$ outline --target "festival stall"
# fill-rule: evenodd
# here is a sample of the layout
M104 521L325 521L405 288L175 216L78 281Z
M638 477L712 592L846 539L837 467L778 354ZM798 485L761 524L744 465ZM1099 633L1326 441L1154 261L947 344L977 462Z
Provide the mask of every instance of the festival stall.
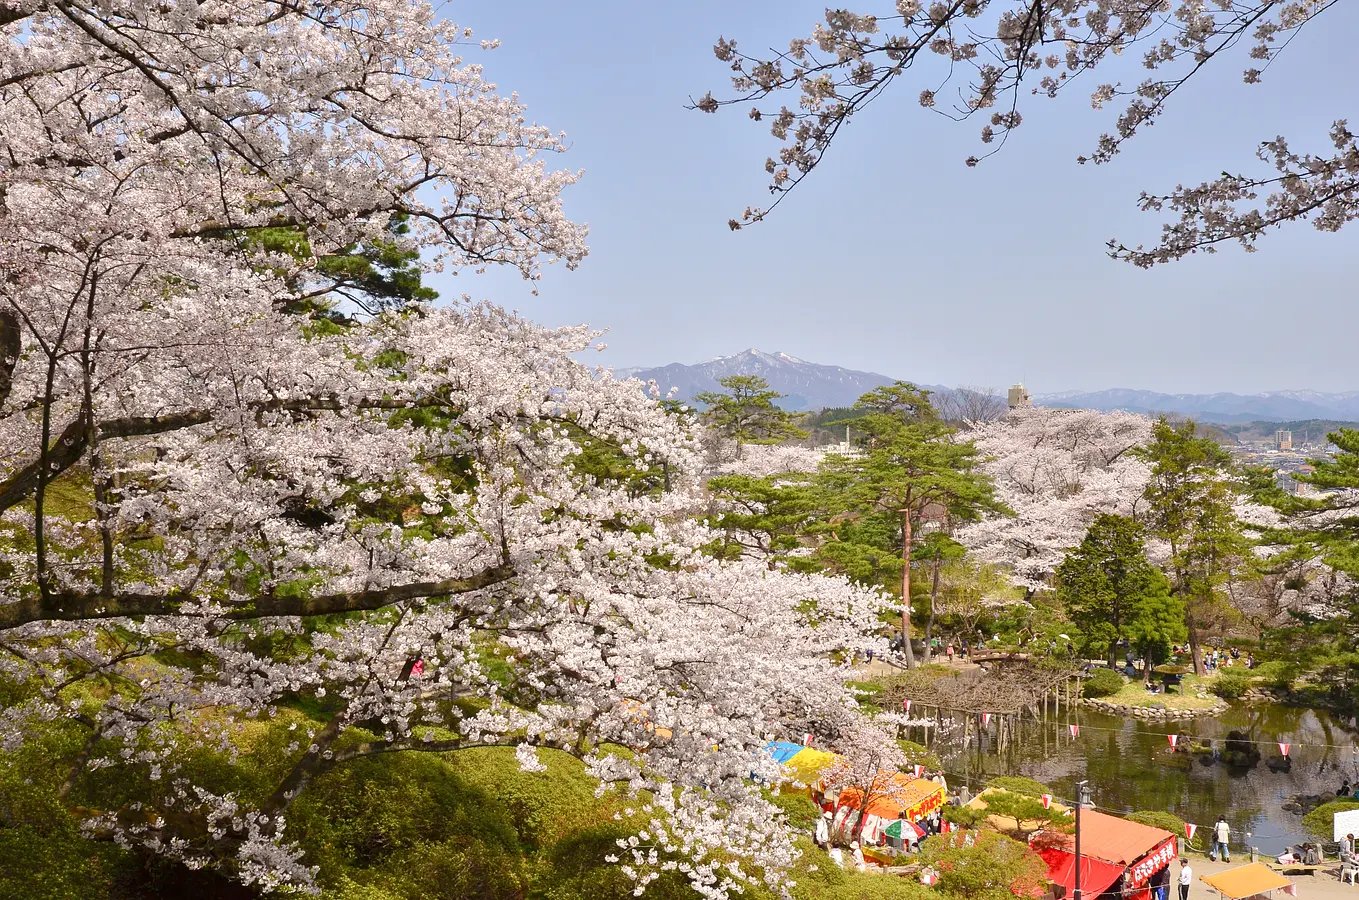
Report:
M1295 883L1286 877L1272 870L1262 863L1256 862L1212 874L1201 876L1200 880L1215 890L1226 900L1239 900L1243 898L1259 896L1265 898L1272 897L1274 890L1281 890L1288 895L1297 896Z
M1106 893L1128 900L1150 900L1152 889L1169 883L1169 865L1177 856L1175 836L1167 831L1098 812L1082 810L1081 884L1083 897L1093 898ZM1044 832L1033 844L1048 866L1048 877L1051 883L1065 885L1069 897L1074 890L1075 874L1074 835Z
M869 787L866 805L863 790L860 786L849 786L840 791L834 802L836 809L835 822L848 832L856 829L859 814L865 818L861 841L864 845L885 843L887 826L898 821L917 823L941 809L945 802L946 786L928 779L914 777L900 773L880 772Z

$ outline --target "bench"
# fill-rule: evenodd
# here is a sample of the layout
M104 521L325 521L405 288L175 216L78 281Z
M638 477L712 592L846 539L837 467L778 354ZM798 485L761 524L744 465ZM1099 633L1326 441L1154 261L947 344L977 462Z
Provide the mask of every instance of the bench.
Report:
M1339 868L1339 862L1327 861L1316 864L1294 863L1283 864L1272 859L1264 862L1271 869L1285 875L1292 874L1309 874L1315 877L1321 872L1333 870L1338 874Z

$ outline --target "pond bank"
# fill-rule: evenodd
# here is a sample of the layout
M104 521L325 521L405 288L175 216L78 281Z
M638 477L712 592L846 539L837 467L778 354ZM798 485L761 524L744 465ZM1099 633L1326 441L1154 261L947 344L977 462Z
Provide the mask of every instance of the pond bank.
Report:
M1202 718L1214 718L1226 712L1230 706L1224 701L1219 700L1211 706L1199 707L1179 708L1153 704L1144 705L1121 704L1102 699L1085 698L1079 701L1081 705L1105 714L1149 720L1178 720Z

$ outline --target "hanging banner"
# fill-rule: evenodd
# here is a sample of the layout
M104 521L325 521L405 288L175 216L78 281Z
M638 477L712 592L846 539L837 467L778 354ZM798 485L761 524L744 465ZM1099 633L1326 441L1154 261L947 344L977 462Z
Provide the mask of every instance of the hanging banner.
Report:
M1041 795L1041 799L1042 803L1044 809L1049 809L1051 805L1052 799L1052 795L1046 793Z
M1191 823L1185 823L1185 829L1186 839L1192 841L1198 825Z
M1079 725L1073 724L1069 724L1069 731L1070 735L1073 739L1078 737L1079 731Z
M922 778L924 771L924 766L920 764L915 764L913 768L914 768L914 774L917 779Z
M1280 752L1283 757L1287 758L1289 755L1290 743L1281 742L1278 744Z
M911 705L912 701L909 699L904 699L902 702L903 710L906 715L909 715Z
M1135 889L1144 886L1154 874L1167 866L1177 855L1176 840L1173 836L1165 840L1155 849L1140 860L1128 870L1125 887Z
M1177 747L1178 735L1176 734L1168 734L1167 736L1170 746L1173 751Z
M907 820L915 822L927 816L942 807L945 803L945 792L943 787L939 786L936 790L905 811L904 816Z
M807 733L804 735L803 746L807 747L811 747L813 743L814 735L811 733Z
M991 713L982 713L982 722L984 727L989 725L991 718Z
M424 663L423 659L417 659L411 667L411 676L422 676L424 669Z

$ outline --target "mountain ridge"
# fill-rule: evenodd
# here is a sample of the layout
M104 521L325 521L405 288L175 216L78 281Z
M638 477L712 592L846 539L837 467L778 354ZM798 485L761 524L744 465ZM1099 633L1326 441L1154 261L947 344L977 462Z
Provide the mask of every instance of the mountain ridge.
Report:
M674 388L680 398L691 401L699 392L721 390L717 379L738 374L760 375L776 391L786 396L779 404L792 412L851 405L862 394L898 380L888 375L809 361L781 352L768 353L752 347L734 354L714 357L696 364L672 363L664 366L615 368L615 376L655 380L663 394ZM1127 388L1114 388L1096 391L1072 390L1035 394L1034 401L1038 406L1176 414L1224 424L1237 424L1255 421L1289 421L1313 419L1359 420L1359 391L1326 392L1303 388L1243 394L1228 392L1204 393L1168 393ZM951 390L940 385L919 385L938 392Z

